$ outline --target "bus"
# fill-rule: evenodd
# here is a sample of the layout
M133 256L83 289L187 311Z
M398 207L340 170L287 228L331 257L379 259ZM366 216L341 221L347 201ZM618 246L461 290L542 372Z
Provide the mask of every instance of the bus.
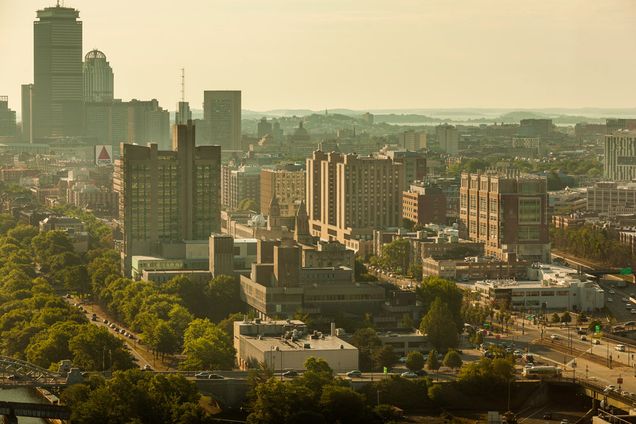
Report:
M526 378L537 379L552 377L561 377L561 368L554 366L534 366L530 367L524 368L522 375Z

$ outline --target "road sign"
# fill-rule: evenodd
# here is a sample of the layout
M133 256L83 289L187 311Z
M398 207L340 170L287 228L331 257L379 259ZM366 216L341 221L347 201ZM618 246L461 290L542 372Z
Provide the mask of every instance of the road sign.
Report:
M633 273L632 268L630 267L620 268L619 273L621 275L629 275Z
M617 384L621 385L622 383L623 385L623 379L622 377L618 377L617 380Z
M600 333L601 331L601 326L600 324L596 324L595 327L595 331L596 333Z
M384 374L388 374L388 369L387 367L383 367L383 370Z

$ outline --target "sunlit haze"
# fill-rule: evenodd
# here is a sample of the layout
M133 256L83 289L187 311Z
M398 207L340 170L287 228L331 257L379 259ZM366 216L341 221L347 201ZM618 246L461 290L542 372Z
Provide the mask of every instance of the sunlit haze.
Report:
M186 68L186 97L195 108L201 108L203 89L242 89L244 109L256 110L280 108L342 108L367 109L478 107L633 107L636 90L634 82L636 31L636 3L632 0L518 0L193 0L177 2L140 0L83 1L67 0L64 5L79 9L84 29L84 52L96 47L106 53L115 73L115 97L124 99L157 97L163 106L172 110L180 95L180 68ZM11 107L19 110L19 84L33 82L33 24L36 10L56 3L51 0L0 0L0 49L3 59L0 68L0 95L8 94Z

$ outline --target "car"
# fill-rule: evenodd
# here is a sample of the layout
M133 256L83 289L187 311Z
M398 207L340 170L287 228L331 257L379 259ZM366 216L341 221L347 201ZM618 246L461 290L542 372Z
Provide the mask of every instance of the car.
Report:
M552 334L551 336L550 334L550 339L554 340L558 340L561 338L556 334Z
M200 379L208 379L209 375L212 373L203 371L204 372L199 372L195 374L195 378Z
M102 321L104 324L108 324L110 322L106 319L102 319L104 320Z
M552 414L551 412L547 412L543 414L543 419L546 420L551 420L552 418Z
M148 364L146 364L143 368L144 371L153 371L152 367Z
M71 295L70 294L66 294L65 297L65 298L70 299L71 297Z
M400 374L400 376L404 378L416 378L419 376L414 372L411 371L407 371Z
M580 327L577 330L577 334L582 335L586 335L587 333L587 332L584 328Z
M629 302L629 298L625 297L624 298L623 296L622 301L627 302Z
M610 296L608 299L607 297L607 302L611 302L609 303L613 302L613 300Z
M136 340L136 338L133 334L129 333L128 338L132 340Z
M600 345L601 343L599 339L593 339L592 342L595 345Z
M610 384L606 386L605 385L604 391L612 391L616 390L616 386L615 386L611 384Z
M625 345L619 344L618 343L615 347L615 350L621 352L625 352L626 350L626 349Z
M215 380L219 380L224 379L224 377L218 374L210 373L207 378L210 379Z
M352 378L358 378L362 377L362 372L358 370L353 370L346 373L346 376Z
M612 289L610 289L609 292L611 294L615 294L616 292Z
M630 396L630 393L627 391L622 391L619 393L623 396L628 397Z
M284 377L288 377L291 378L296 377L298 376L298 372L294 370L288 370L282 373L283 378Z
M626 305L625 303L625 308L629 310L632 308L632 304L631 303L627 303Z
M407 359L407 357L403 356L404 357L400 357L399 360L400 363L406 363Z
M567 418L563 418L560 422L560 424L569 424L569 420Z
M587 337L585 335L581 335L580 338L581 341L587 341Z
M634 321L628 321L623 324L626 326L636 326L636 322Z
M416 374L421 377L429 375L428 374L425 370L421 369L423 370L418 370L414 371L415 373Z

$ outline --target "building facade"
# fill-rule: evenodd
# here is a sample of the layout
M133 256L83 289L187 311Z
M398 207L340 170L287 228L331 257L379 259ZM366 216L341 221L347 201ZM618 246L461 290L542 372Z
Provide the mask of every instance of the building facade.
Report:
M104 53L98 50L92 50L85 55L83 67L84 99L85 102L111 102L114 98L114 78L113 71Z
M402 201L402 212L403 218L408 220L415 224L425 224L432 223L441 225L446 223L446 209L447 205L446 196L442 189L436 186L416 183L411 185L408 191L403 192Z
M636 212L636 183L631 183L619 184L616 182L611 181L609 182L598 182L591 187L587 187L587 210L594 212L605 214L611 218L617 214L632 213Z
M45 8L37 11L37 19L34 23L34 67L33 106L32 113L34 138L73 136L82 135L83 84L82 63L82 22L78 20L79 11L72 8L61 7L58 2L57 6Z
M354 154L346 154L330 153L326 156L321 152L314 152L313 157L307 160L307 173L312 175L307 179L307 202L310 218L310 226L311 234L323 240L336 240L363 255L372 247L373 229L400 226L402 213L401 209L404 178L402 166L387 158L360 157Z
M457 128L451 125L445 124L436 127L436 136L438 145L440 150L446 153L451 154L457 154L459 147L459 134Z
M4 137L13 138L17 136L16 129L16 112L10 109L8 105L8 96L0 96L0 137Z
M261 171L260 167L254 166L242 166L237 168L225 164L222 168L222 180L221 185L222 187L221 200L222 207L228 210L237 210L241 202L245 200L253 200L257 206L253 209L260 210L260 179Z
M549 262L550 254L547 184L545 177L523 176L514 171L500 172L490 171L483 174L473 174L463 173L461 177L460 196L460 237L484 242L486 254L495 256L504 261L520 259Z
M605 136L604 147L604 176L608 179L614 181L631 181L636 179L636 132L618 131Z
M208 133L204 144L219 145L224 150L241 150L241 91L234 91L206 90L204 93L204 119L207 123Z
M186 240L207 240L211 232L220 232L220 146L195 146L195 127L190 125L177 125L175 131L175 150L169 151L159 150L157 145L144 146L123 144L121 157L116 162L113 185L119 196L119 221L123 232L122 255L125 272L130 273L132 255L172 257L182 254L178 247Z
M305 198L305 172L300 166L290 165L276 169L262 169L260 173L260 210L265 216L270 214L270 205L274 196L277 198L281 217L291 217L295 216L299 205Z

